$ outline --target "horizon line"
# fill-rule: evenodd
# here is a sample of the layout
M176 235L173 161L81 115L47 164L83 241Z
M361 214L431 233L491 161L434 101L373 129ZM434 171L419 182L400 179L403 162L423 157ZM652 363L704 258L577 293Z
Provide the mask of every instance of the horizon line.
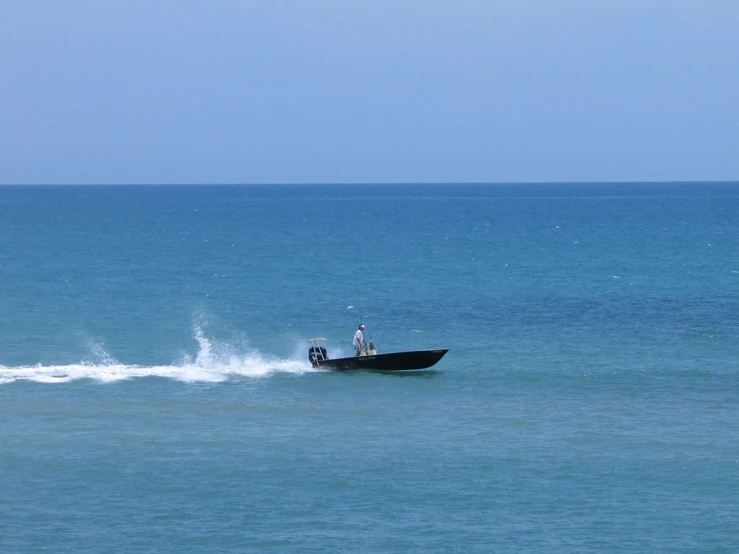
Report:
M563 181L467 181L460 182L448 181L432 181L428 182L420 181L394 182L364 182L360 181L348 182L333 181L329 182L196 182L186 183L182 182L144 183L140 182L134 183L0 183L0 187L47 186L119 186L123 187L150 186L275 186L279 187L290 186L442 186L447 185L470 186L531 185L618 185L641 184L653 185L668 184L739 184L739 179L735 180L637 180L615 181L591 181L585 180Z

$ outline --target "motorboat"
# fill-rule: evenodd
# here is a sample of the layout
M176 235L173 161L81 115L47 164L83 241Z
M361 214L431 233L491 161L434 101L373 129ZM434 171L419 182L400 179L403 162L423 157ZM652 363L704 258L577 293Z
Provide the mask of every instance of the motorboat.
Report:
M397 352L378 354L373 341L364 345L359 356L331 359L323 343L328 339L322 338L309 339L310 346L309 351L309 359L313 367L337 371L365 370L386 371L402 371L426 369L434 365L447 353L449 349L437 349Z

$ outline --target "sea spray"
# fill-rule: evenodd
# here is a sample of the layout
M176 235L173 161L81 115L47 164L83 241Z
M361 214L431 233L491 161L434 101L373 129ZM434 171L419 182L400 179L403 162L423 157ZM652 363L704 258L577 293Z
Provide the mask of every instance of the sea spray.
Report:
M75 364L63 365L6 366L0 365L0 384L23 380L45 383L62 383L83 379L90 379L102 382L113 382L128 379L144 377L160 377L186 382L221 382L233 377L261 377L276 373L294 373L298 374L313 371L307 360L287 359L263 354L257 350L237 351L227 342L220 343L209 338L199 326L195 326L193 336L199 346L198 352L193 356L185 355L180 362L170 365L160 365L150 366L120 363L106 351L103 342L90 340L88 345L90 350L88 359Z

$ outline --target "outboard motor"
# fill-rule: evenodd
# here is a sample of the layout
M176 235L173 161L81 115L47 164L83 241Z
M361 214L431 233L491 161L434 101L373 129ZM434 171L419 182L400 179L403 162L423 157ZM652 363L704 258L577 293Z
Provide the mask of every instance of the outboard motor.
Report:
M309 360L314 368L318 366L318 361L327 360L328 358L327 352L326 348L322 347L314 346L309 347Z

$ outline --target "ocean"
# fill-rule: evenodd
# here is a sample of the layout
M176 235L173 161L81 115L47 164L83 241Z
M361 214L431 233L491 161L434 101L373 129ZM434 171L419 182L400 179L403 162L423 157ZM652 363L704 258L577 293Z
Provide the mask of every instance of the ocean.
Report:
M422 553L735 552L739 543L739 183L636 183L626 184L199 186L1 186L0 196L0 552L303 552ZM449 353L432 369L409 373L330 372L313 369L308 360L308 338L323 336L332 357L352 355L352 335L361 321L380 352L449 347Z

